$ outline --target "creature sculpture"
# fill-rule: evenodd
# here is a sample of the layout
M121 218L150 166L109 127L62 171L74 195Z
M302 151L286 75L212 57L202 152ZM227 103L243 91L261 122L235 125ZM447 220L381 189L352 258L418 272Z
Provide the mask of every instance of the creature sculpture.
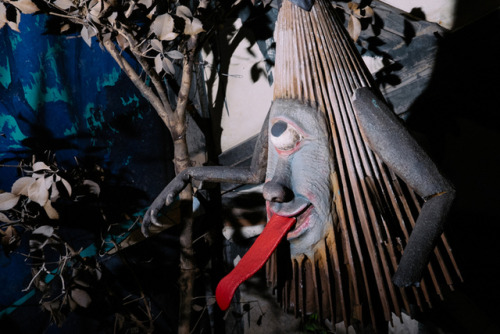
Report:
M378 294L385 318L389 322L391 311L399 315L401 299L409 312L409 299L405 287L418 287L427 268L434 274L428 263L443 230L443 224L454 198L454 189L371 86L366 70L342 26L337 20L326 1L319 0L314 3L299 3L304 11L288 1L283 2L277 25L277 51L274 101L260 133L250 168L212 167L189 168L178 175L155 200L145 215L142 228L146 235L151 224L158 224L156 216L161 208L172 203L175 197L191 180L253 184L264 183L263 191L269 218L277 217L294 218L292 222L283 220L289 227L274 236L264 229L262 242L276 245L284 234L288 240L293 267L293 278L282 298L285 308L291 306L301 314L315 312L333 321L342 320L348 324L353 319L363 320L363 312L371 314L371 321L375 323L373 294ZM393 174L384 174L387 167L421 197L423 203L416 223L399 212L401 198L394 196L400 185ZM397 246L390 243L398 237L390 234L403 220L409 220L415 225L406 244L398 265ZM358 163L350 147L361 152L356 154L369 157ZM427 287L423 284L425 299L429 302ZM405 226L397 228L404 234L409 234ZM231 281L240 283L241 277L230 277ZM363 260L364 256L371 258L369 265ZM368 245L364 248L361 244L363 237ZM259 255L259 249L248 252ZM348 189L350 185L356 188L355 192ZM384 204L392 201L392 208ZM361 234L356 233L361 224ZM356 144L345 144L350 140Z

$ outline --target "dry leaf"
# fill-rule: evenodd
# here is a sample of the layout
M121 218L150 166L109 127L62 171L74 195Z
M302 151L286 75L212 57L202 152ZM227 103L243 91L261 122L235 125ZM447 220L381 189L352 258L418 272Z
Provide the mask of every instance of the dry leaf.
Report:
M186 18L186 23L184 31L185 34L193 36L198 34L199 33L204 31L202 23L198 18L194 18L191 22L187 19Z
M163 52L163 47L161 42L157 39L152 39L150 43L153 50L157 51L158 52Z
M43 235L48 238L52 237L52 236L54 233L54 227L47 225L42 225L33 231L32 234L38 234Z
M50 202L54 202L60 197L60 193L57 187L56 183L52 183L52 185L50 191Z
M71 0L56 0L52 3L56 6L61 9L66 10L67 10L72 7L76 7L75 6Z
M89 193L99 196L100 192L100 186L95 182L91 180L84 180L82 184L89 188L88 189Z
M103 13L109 8L109 4L107 2L100 0L96 1L95 0L95 4L92 6L93 5L89 5L90 10L90 14L96 22L100 22L99 19L101 17L101 13Z
M51 219L59 219L59 215L57 211L53 208L50 201L47 201L43 207L46 213L50 220Z
M32 167L34 173L49 171L51 171L50 167L43 162L39 161L40 162L35 162Z
M192 14L190 9L188 7L184 6L178 6L176 10L176 15L180 17L187 18L192 18Z
M70 25L69 24L65 24L61 27L60 32L62 33L69 30L70 29Z
M42 225L34 230L31 234L33 235L35 234L39 234L44 236L48 239L52 237L54 234L54 227L53 227L49 225ZM31 240L30 241L30 248L31 246L31 241L34 241L34 239L33 239Z
M0 3L0 29L7 23L6 10L6 9L5 5L1 2Z
M121 49L121 50L125 50L129 45L128 41L125 37L120 34L119 33L116 37L116 40Z
M143 5L147 8L149 9L152 5L153 4L153 0L139 0L138 3L138 4L142 4Z
M66 189L67 192L70 197L72 193L72 188L69 182L63 178L61 178L60 181Z
M12 223L12 222L4 213L0 212L0 222L7 223Z
M163 68L167 74L175 74L175 69L172 63L167 57L163 57L163 62L162 60Z
M155 69L158 74L161 73L162 69L163 69L162 62L162 58L161 54L159 54L155 57L154 61L155 63Z
M14 248L12 246L16 247L19 245L19 241L20 241L19 235L15 228L12 226L8 226L6 230L5 229L4 234L2 237L2 246L6 249L10 249Z
M107 19L109 23L111 23L113 26L115 23L116 19L118 15L118 13L117 12L113 12Z
M83 290L78 288L75 288L71 290L71 299L73 299L75 303L84 308L88 307L91 301L91 297L90 296L87 292Z
M180 51L176 50L172 50L165 53L172 59L183 59L184 57L184 56Z
M78 278L74 278L73 282L78 285L84 287L88 287L86 288L90 287L90 284L89 283L85 281L80 278L76 277Z
M77 304L72 298L68 298L69 306L70 306L70 310L73 311L77 308L78 305Z
M16 0L18 1L14 1L8 2L17 8L24 14L33 14L39 11L39 9L32 1L28 0Z
M196 304L193 304L192 307L193 310L197 312L199 312L203 310L205 308L201 306Z
M6 192L0 194L0 211L4 211L12 209L17 204L19 200L19 196L16 195L11 193Z
M151 29L160 40L172 40L176 38L178 34L173 32L174 28L174 21L172 17L168 14L164 14L159 16L155 19L151 25Z
M28 198L43 207L48 200L49 198L49 193L47 189L45 187L45 182L44 178L38 178L37 180L28 187Z
M83 26L81 32L81 36L88 46L91 47L91 40L94 35L95 37L95 32L93 31L93 27L89 26L90 27Z
M60 305L60 301L59 300L56 300L52 301L47 301L42 303L42 307L48 311L56 310L59 309Z
M28 190L29 186L36 181L34 178L30 177L22 177L17 180L14 183L12 187L11 192L16 195L23 195L28 196Z
M45 187L48 191L51 188L54 183L54 178L53 176L45 177L46 176L43 177L44 181ZM56 177L57 179L57 176Z
M355 43L356 42L361 32L361 24L359 20L359 19L352 15L351 14L348 24L348 33Z

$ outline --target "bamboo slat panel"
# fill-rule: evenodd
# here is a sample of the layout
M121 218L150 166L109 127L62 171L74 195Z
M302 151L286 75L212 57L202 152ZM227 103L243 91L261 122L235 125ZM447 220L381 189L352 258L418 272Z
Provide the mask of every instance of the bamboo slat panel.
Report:
M334 201L337 219L335 234L325 241L327 251L310 260L306 258L292 265L293 279L285 284L281 296L285 309L293 308L296 314L315 313L334 322L344 321L347 325L355 321L376 325L378 320L391 321L391 311L400 316L402 308L409 313L411 304L417 305L422 311L425 307L424 302L430 307L436 295L442 297L444 287L453 290L454 279L462 279L445 236L443 235L419 287L399 288L393 284L391 280L419 212L421 202L411 190L389 170L369 148L363 140L354 115L351 98L356 89L362 87L372 87L372 79L357 50L329 2L324 0L317 0L309 13L285 0L280 11L276 27L276 54L274 99L296 99L317 107L318 111L324 113L328 121L335 161L336 171L332 177L335 197ZM276 284L275 272L271 281ZM268 268L273 272L271 260Z

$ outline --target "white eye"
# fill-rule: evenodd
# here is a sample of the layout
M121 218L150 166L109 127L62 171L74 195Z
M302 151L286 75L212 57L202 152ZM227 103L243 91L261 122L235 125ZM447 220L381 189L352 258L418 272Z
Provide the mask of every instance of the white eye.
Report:
M284 151L288 151L294 149L300 142L302 138L298 131L294 127L288 123L284 121L279 120L272 125L270 132L270 136L272 144L279 150Z

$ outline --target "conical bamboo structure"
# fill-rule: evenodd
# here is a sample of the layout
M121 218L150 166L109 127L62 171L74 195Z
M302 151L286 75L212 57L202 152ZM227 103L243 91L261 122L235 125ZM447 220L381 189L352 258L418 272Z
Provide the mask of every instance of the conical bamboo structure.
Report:
M317 0L309 13L285 0L280 10L275 32L277 49L275 70L274 99L296 99L314 106L326 115L329 125L336 170L332 177L335 212L334 233L325 239L325 251L317 253L314 259L293 260L291 275L280 282L280 270L275 269L278 262L276 256L268 262L268 280L279 289L278 295L285 309L293 309L297 315L314 313L335 323L343 321L348 325L354 322L369 323L374 327L383 320L391 321L391 311L400 317L402 309L411 314L412 304L422 310L431 305L436 296L442 297L444 288L453 290L454 281L462 279L446 239L443 235L419 287L398 288L391 281L420 209L421 200L397 178L369 148L363 140L354 115L351 98L355 90L361 87L372 87L372 79L349 35L329 2L325 0Z

